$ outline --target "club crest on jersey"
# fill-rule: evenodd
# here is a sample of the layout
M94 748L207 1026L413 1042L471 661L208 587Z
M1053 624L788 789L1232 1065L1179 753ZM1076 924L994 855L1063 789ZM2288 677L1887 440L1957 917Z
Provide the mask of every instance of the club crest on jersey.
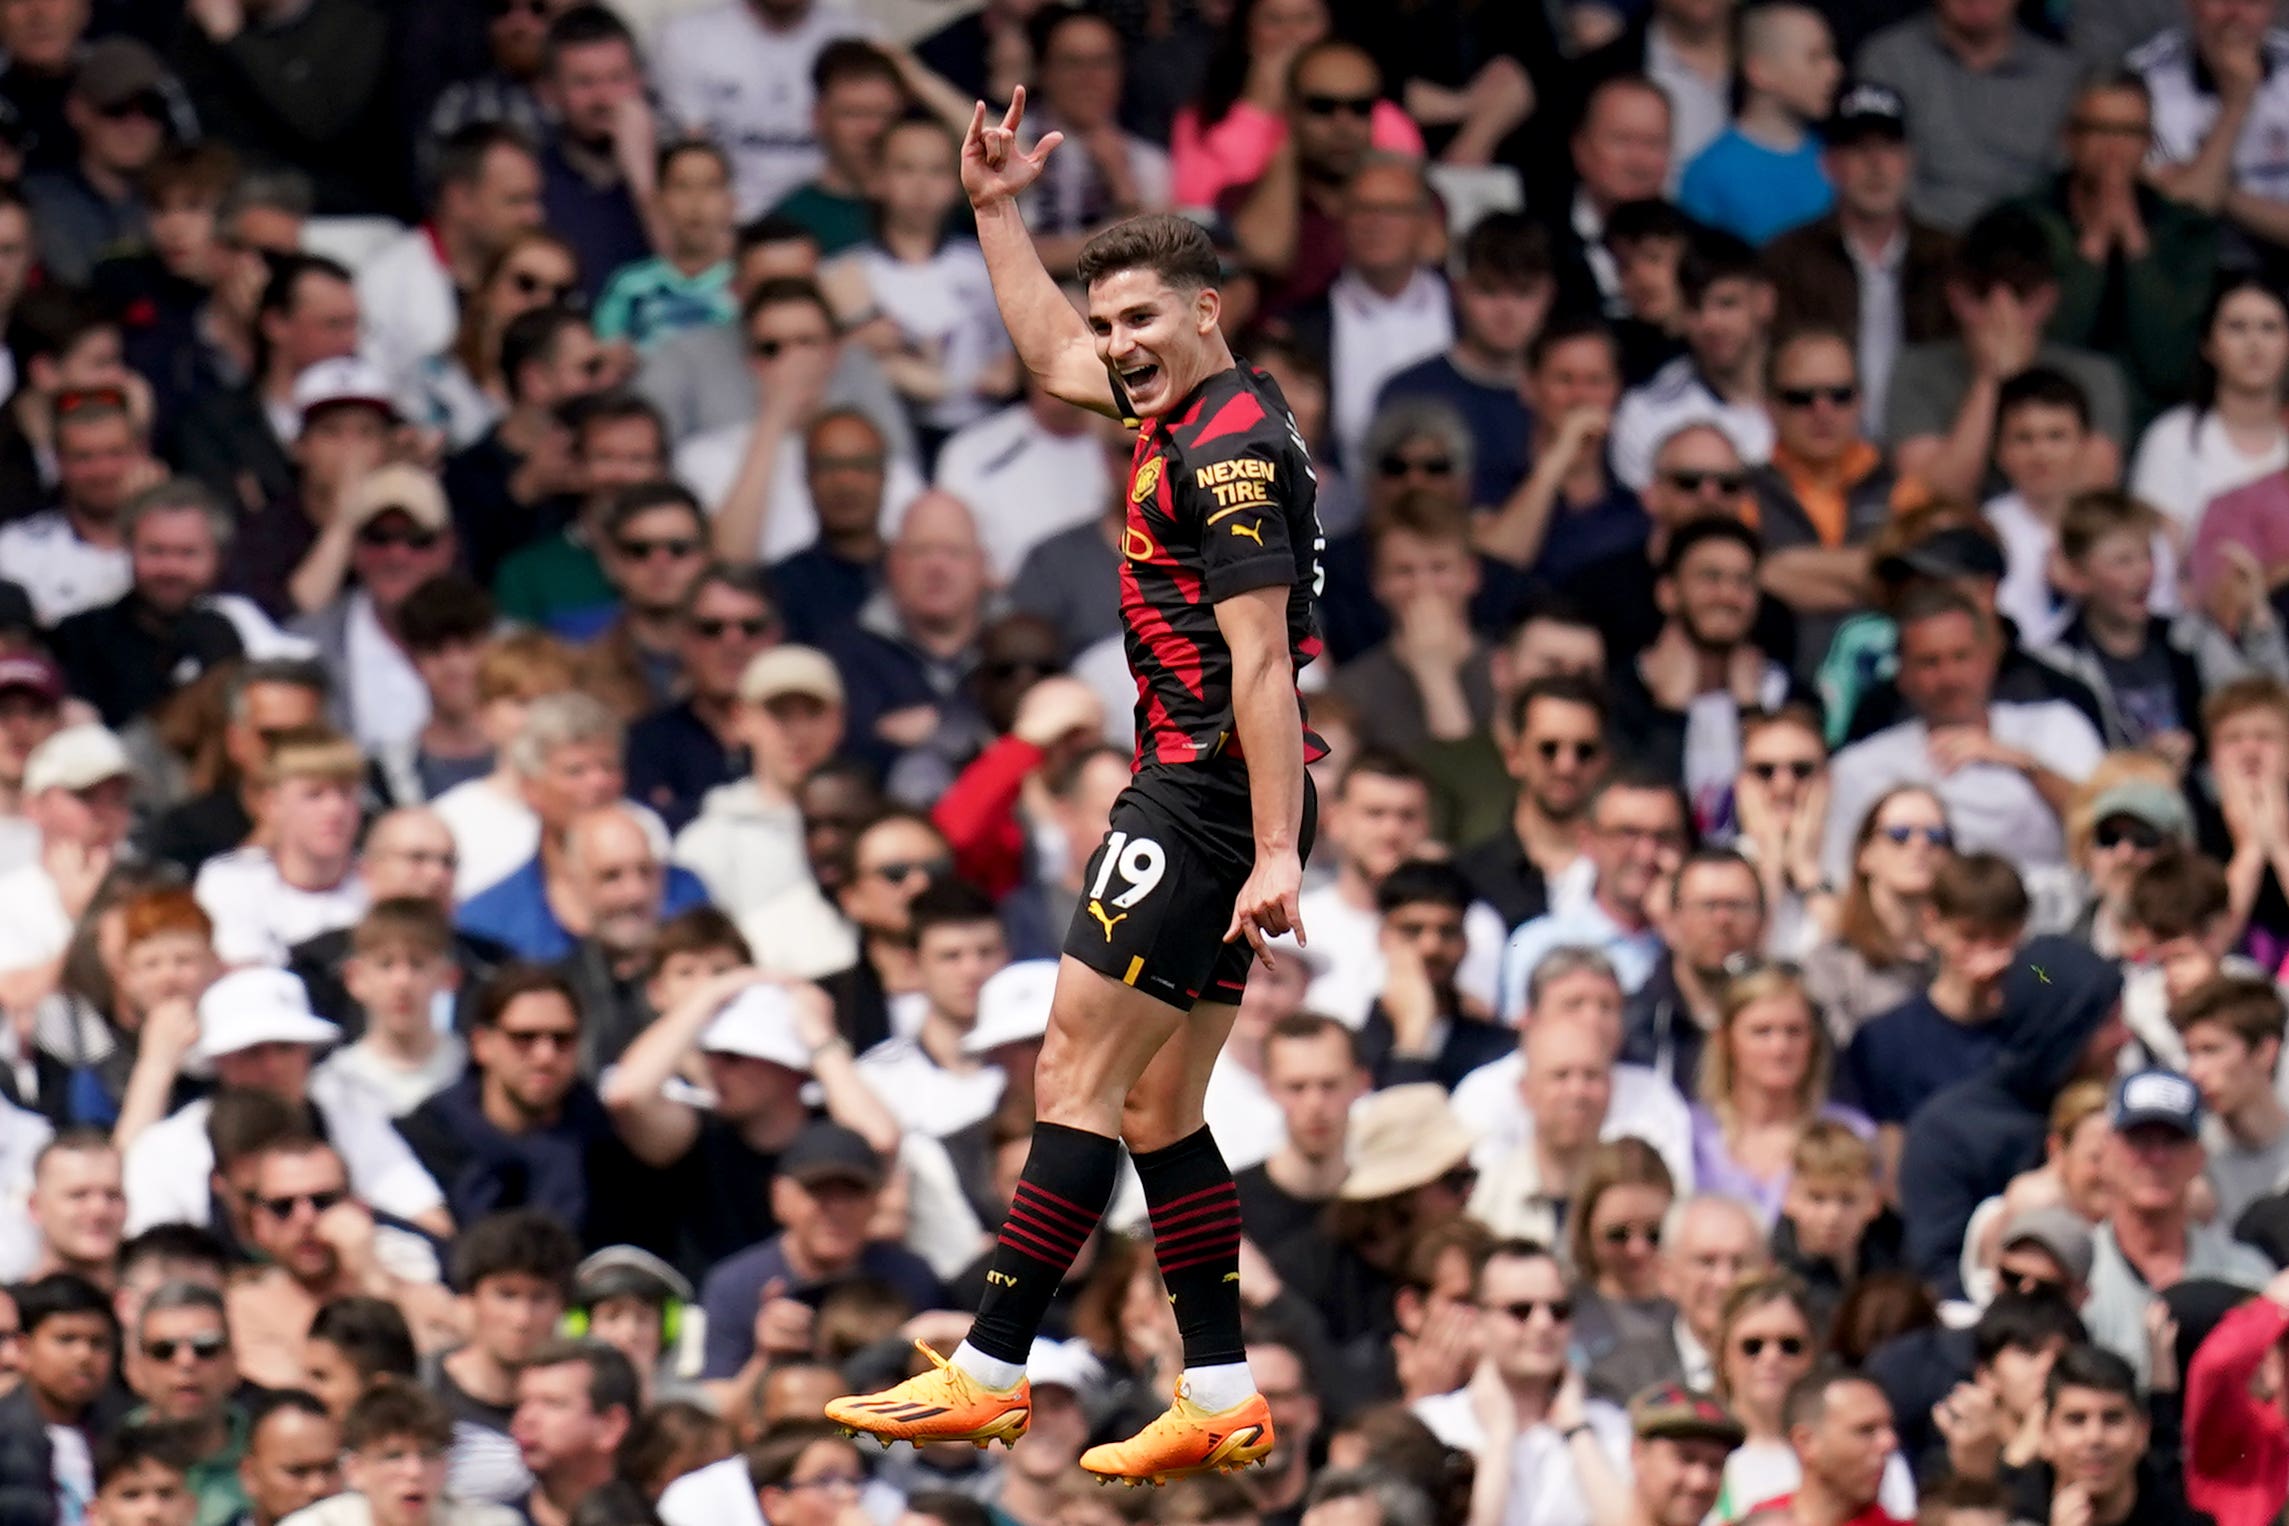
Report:
M1142 504L1150 498L1159 484L1163 470L1163 456L1153 456L1141 463L1135 471L1130 496L1132 503Z

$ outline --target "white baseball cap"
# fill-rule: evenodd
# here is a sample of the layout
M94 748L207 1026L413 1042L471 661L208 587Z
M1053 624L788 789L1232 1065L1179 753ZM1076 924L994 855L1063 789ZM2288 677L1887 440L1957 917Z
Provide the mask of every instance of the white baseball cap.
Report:
M305 419L318 410L346 404L363 404L377 409L394 421L399 413L386 375L377 364L357 354L318 361L298 373L290 397L297 414Z
M976 1019L962 1046L967 1055L982 1055L1000 1046L1041 1039L1047 1031L1059 962L1051 959L1035 959L1009 964L987 980L980 990Z
M52 789L83 790L113 778L132 775L131 758L119 738L100 724L84 723L62 728L36 747L27 758L21 788L28 798Z
M1032 1387L1064 1387L1085 1400L1103 1383L1106 1374L1102 1362L1083 1339L1059 1341L1037 1338L1031 1347L1026 1365L1026 1377Z
M697 1046L704 1052L731 1054L766 1061L806 1075L813 1071L809 1048L798 1035L793 1000L782 987L761 983L745 988L730 1000L700 1034Z
M227 973L208 988L197 1004L201 1037L192 1057L207 1062L266 1043L288 1043L324 1047L340 1040L340 1028L313 1013L304 982L282 969L250 968Z

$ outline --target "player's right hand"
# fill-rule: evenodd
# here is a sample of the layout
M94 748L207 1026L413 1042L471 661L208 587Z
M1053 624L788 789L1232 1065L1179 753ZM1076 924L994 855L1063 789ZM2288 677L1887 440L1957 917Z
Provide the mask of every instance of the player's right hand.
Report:
M1028 152L1021 147L1019 136L1026 94L1022 85L1013 91L1011 103L999 126L988 126L986 103L977 102L960 154L960 178L974 208L981 209L1021 194L1039 176L1050 153L1064 140L1062 132L1050 131Z
M1259 849L1252 872L1236 898L1234 913L1223 940L1227 942L1244 935L1267 970L1277 967L1267 941L1293 931L1300 947L1309 944L1300 915L1301 860L1295 851L1267 854Z

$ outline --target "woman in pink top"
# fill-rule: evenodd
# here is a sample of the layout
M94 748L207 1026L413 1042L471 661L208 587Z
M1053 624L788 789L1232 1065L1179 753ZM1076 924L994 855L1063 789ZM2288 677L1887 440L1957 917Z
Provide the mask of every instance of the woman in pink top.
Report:
M1287 134L1287 78L1298 53L1328 35L1330 22L1325 0L1239 0L1211 61L1199 103L1179 111L1172 132L1173 193L1181 208L1211 208L1226 187L1251 183L1262 174ZM1425 148L1420 132L1399 105L1379 98L1371 107L1372 142L1375 149L1420 157ZM1330 103L1331 109L1352 109L1352 102Z

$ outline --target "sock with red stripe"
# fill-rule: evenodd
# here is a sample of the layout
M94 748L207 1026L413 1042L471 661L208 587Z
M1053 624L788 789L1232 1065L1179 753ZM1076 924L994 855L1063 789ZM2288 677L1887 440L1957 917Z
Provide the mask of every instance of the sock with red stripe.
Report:
M1164 1149L1133 1155L1151 1217L1157 1262L1175 1310L1183 1342L1187 1388L1194 1401L1213 1411L1229 1407L1254 1390L1246 1375L1238 1270L1241 1224L1238 1198L1232 1175L1209 1129L1205 1127Z
M996 1387L1010 1387L1021 1373L1046 1312L1088 1235L1096 1228L1114 1189L1120 1147L1115 1139L1043 1121L1036 1125L1028 1157L990 1263L980 1307L964 1347L998 1366L956 1357L965 1370Z

